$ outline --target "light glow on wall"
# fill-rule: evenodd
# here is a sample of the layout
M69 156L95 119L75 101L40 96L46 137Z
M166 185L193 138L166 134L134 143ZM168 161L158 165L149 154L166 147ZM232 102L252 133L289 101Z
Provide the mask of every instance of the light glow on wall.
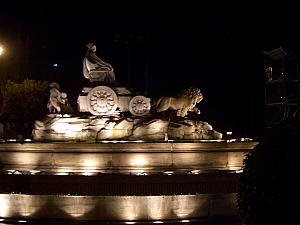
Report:
M126 224L133 224L138 220L146 220L150 222L161 221L175 219L181 222L186 222L191 218L204 217L218 215L218 212L215 212L216 207L228 207L229 213L235 213L236 195L230 194L231 197L225 199L205 194L194 195L152 196L81 196L59 195L36 195L14 194L0 194L0 219L4 218L17 218L25 221L32 217L36 219L45 217L52 218L90 220L98 219L107 221L112 219L127 222ZM211 201L216 198L218 206L213 206Z
M176 215L177 217L182 218L186 218L190 216L195 210L201 206L200 204L199 206L199 201L196 200L195 196L191 195L183 195L179 197L181 198L173 198L173 211Z
M148 211L149 217L153 220L158 220L162 218L165 218L166 215L164 214L167 212L167 208L171 207L167 204L168 202L169 201L164 201L164 197L160 198L159 198L156 196L149 196L149 197L147 200Z
M0 44L0 56L3 55L4 51L3 45L2 47Z
M84 157L81 161L83 162L81 163L84 168L84 169L88 170L89 169L95 169L99 166L99 162L98 158L96 158L93 156L87 156L89 157Z
M144 155L138 155L134 156L131 160L131 163L130 164L135 167L143 167L147 165L148 163L148 162L145 157Z
M8 211L9 213L9 201L7 199L6 195L4 195L0 194L0 217L7 217L9 216Z
M11 155L9 156L12 160L13 159L16 161L17 165L38 165L40 160L40 157L43 155L40 153L30 153L22 152L21 154L19 153L8 153ZM25 149L22 149L22 145L21 145L17 147L20 148L20 152L21 151Z
M82 175L87 176L97 175L97 168L102 166L100 160L104 160L100 158L96 158L93 156L86 156L81 160L81 164L83 168L82 169ZM106 162L101 162L104 163Z
M120 219L124 220L128 220L131 221L141 219L139 218L144 211L143 210L144 201L141 200L137 197L128 196L123 198L122 199L117 206L124 210L123 211L120 216ZM113 207L111 208L115 208L114 205L110 205ZM118 211L115 213L119 213Z
M23 217L29 217L35 213L46 204L46 199L40 199L38 204L36 204L36 200L35 200L34 196L28 195L22 195L22 197L17 199L19 200L18 208L19 214ZM10 207L14 207L12 204Z
M228 165L227 165L229 170L234 171L238 171L242 169L243 164L243 160L245 156L246 153L238 152L228 152Z
M0 194L0 217L4 217L7 218L16 215L15 211L16 212L18 213L16 214L22 217L28 217L35 213L36 212L45 205L46 201L46 199L39 199L38 204L37 204L35 196L26 195L6 194Z
M83 216L91 210L92 210L95 205L95 203L94 201L90 201L87 197L83 196L68 196L68 199L66 199L62 202L60 202L61 204L59 207L63 209L63 211L74 218L78 218Z

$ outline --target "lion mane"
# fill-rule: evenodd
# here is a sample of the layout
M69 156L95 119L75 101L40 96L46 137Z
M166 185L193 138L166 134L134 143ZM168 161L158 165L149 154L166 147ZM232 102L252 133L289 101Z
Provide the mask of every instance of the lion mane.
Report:
M182 117L188 116L187 115L189 111L193 111L200 114L200 110L196 107L195 107L197 103L198 103L203 100L203 96L200 89L195 87L191 87L183 90L173 97L164 96L153 102L152 106L153 108L156 112L160 112L165 111L169 109L174 110L176 110L176 115Z

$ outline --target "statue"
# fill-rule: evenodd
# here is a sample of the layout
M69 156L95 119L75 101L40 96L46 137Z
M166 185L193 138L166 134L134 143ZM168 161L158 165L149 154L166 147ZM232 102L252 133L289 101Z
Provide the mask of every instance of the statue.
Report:
M48 110L49 108L49 113L55 113L68 114L72 114L73 112L73 110L69 103L67 98L67 94L59 91L59 84L55 82L53 82L49 84L50 88L50 94L47 106Z
M95 84L83 88L77 99L78 108L78 112L74 113L68 102L67 94L59 91L59 85L54 82L50 84L51 89L48 104L49 114L44 118L41 121L37 120L32 133L34 140L67 141L85 141L90 143L107 140L145 140L149 141L166 140L191 140L214 139L222 139L222 134L214 130L210 124L199 120L200 111L195 105L203 100L203 96L199 88L191 87L183 90L175 96L168 97L164 96L154 101L144 96L133 93L127 88L119 85L115 80L114 70L110 64L104 62L96 56L96 46L90 43L85 57L83 61L83 72L85 77ZM169 111L171 111L171 115L165 116Z
M62 103L60 104L61 110L61 114L73 114L74 112L74 111L69 102L67 98L67 93L63 92L61 92L61 97Z
M177 110L176 111L176 115L182 117L188 116L187 115L189 111L191 111L195 112L200 115L200 111L195 105L204 99L200 89L192 87L191 87L180 92L177 96L173 97L170 97L164 96L153 102L153 107L154 111L159 112L165 111L169 109Z
M92 43L87 44L88 51L87 49L86 55L83 61L83 73L85 78L90 79L91 82L98 81L108 83L113 83L115 80L115 76L113 67L109 64L101 60L96 54L96 45Z

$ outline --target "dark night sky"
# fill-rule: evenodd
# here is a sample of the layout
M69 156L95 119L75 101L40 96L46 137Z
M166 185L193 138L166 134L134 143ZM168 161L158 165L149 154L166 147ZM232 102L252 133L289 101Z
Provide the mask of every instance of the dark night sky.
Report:
M239 136L259 136L263 125L264 91L263 60L262 51L284 46L299 54L299 26L297 22L297 14L281 7L275 9L267 7L245 5L241 7L205 7L195 3L182 5L173 3L168 5L162 5L140 1L140 4L93 5L89 7L67 8L28 7L25 9L20 6L0 9L0 42L7 47L6 57L1 58L2 77L17 80L28 78L55 80L61 84L61 89L67 92L74 104L83 85L89 85L89 81L83 78L82 63L88 41L97 44L97 55L114 67L117 80L125 86L129 86L135 90L154 98L163 95L172 95L189 86L195 86L203 89L204 99L198 106L202 112L203 120L208 122L218 131L231 130ZM50 67L54 63L59 63L59 68Z

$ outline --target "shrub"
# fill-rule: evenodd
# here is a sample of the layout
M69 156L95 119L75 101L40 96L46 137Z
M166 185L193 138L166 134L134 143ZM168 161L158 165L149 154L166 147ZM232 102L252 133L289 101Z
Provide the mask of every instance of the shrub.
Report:
M17 133L27 137L31 131L32 127L35 120L43 115L45 115L47 111L46 107L49 94L49 86L47 81L42 81L30 80L26 79L21 83L16 83L8 80L5 86L3 93L3 108L1 114L1 120L11 124L14 128Z
M300 210L300 187L299 183L300 173L300 119L288 119L273 127L266 135L265 140L258 145L252 152L248 154L244 161L244 169L240 179L240 185L238 195L238 205L241 216L246 225L271 224L299 224Z

